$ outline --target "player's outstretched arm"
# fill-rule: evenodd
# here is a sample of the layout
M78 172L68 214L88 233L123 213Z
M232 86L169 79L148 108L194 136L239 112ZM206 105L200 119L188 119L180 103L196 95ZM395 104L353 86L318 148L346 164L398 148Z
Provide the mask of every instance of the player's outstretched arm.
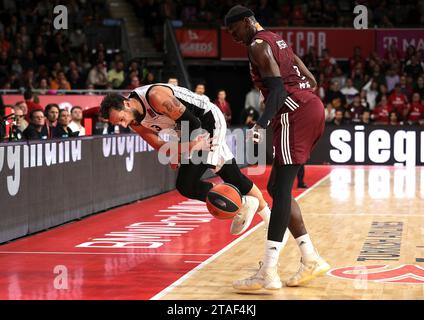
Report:
M249 54L252 64L255 65L260 73L264 86L268 89L269 93L265 103L265 108L264 112L257 122L260 127L265 128L267 127L270 121L277 113L283 105L287 95L277 62L276 62L269 44L264 41L256 41L251 45L249 47Z

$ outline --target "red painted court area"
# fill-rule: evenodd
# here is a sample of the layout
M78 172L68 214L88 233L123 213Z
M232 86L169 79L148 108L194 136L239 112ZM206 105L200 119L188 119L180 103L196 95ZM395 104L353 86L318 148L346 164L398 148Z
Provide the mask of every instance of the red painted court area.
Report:
M238 238L229 233L231 221L217 220L208 213L203 203L185 198L175 190L161 195L117 208L28 237L0 246L0 299L150 299ZM327 175L332 168L328 166L307 166L305 181L310 187ZM250 176L265 195L266 199L270 200L266 192L266 185L270 167L263 176ZM261 221L257 216L252 224L252 228ZM294 196L299 195L303 190L294 189Z

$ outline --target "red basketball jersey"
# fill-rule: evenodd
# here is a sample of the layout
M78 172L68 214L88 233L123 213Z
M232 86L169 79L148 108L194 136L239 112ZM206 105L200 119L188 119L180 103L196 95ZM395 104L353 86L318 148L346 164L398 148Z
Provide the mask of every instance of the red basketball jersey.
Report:
M299 68L295 63L293 50L288 45L279 35L270 31L262 30L254 35L252 45L255 41L259 43L263 41L267 42L270 46L274 57L280 69L280 73L286 89L289 95L300 91L303 92L313 93L311 86L305 75L301 75ZM260 90L266 101L268 90L263 85L261 76L258 69L250 62L250 71L253 82Z

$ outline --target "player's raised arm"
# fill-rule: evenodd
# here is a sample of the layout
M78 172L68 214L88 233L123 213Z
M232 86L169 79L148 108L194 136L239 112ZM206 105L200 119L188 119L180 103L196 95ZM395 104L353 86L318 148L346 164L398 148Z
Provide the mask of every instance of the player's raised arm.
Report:
M264 112L257 122L260 127L266 128L271 120L277 113L283 105L285 100L288 95L281 77L279 66L276 62L269 44L264 41L260 41L256 40L253 44L249 46L249 55L252 64L256 66L260 73L264 86L270 91L265 102L265 108Z

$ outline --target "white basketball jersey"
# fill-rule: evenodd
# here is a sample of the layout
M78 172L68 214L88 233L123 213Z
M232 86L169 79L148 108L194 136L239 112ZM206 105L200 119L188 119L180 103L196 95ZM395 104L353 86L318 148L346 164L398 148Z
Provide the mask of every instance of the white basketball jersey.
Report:
M157 83L159 84L142 86L132 91L129 97L138 97L141 101L145 111L144 119L141 121L141 125L154 131L159 132L166 129L178 130L175 121L168 116L162 114L154 109L149 102L148 96L149 90L153 87L158 85L168 87L173 91L174 95L180 102L186 106L186 108L202 121L203 116L213 108L218 108L211 103L208 97L198 95L185 88L168 84Z

